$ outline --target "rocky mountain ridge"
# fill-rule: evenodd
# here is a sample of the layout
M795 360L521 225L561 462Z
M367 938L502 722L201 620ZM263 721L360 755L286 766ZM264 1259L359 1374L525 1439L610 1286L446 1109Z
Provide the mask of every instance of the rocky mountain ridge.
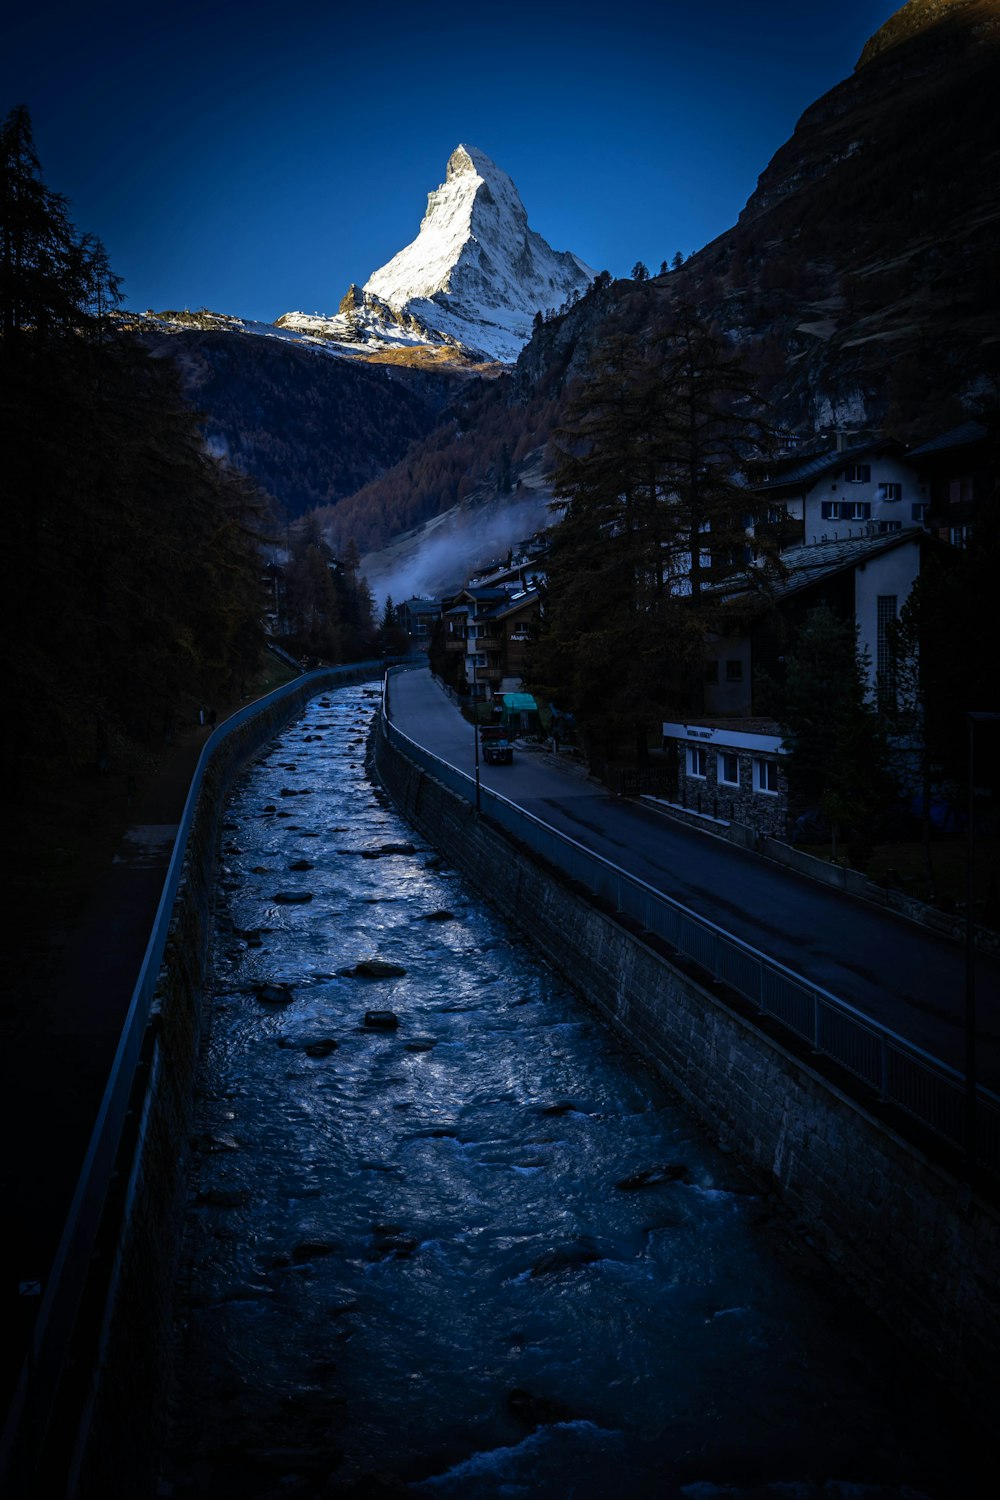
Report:
M406 342L449 345L476 358L511 363L529 339L536 313L559 307L584 293L596 274L573 252L553 250L529 225L526 211L512 179L481 150L460 144L448 159L445 182L431 192L417 238L371 275L362 288L352 285L340 304L338 314L330 319L289 312L278 321L281 326L351 344Z
M642 285L619 281L604 293L603 309L590 298L538 332L516 367L513 388L521 399L539 383L564 383L576 376L603 331L642 329L684 299L717 324L749 359L783 429L803 443L832 427L885 427L909 437L928 423L947 425L1000 393L1000 325L996 266L1000 261L1000 142L995 103L1000 87L1000 0L911 0L866 47L853 74L809 107L762 173L736 225L670 273Z
M682 300L720 327L747 358L790 446L807 449L835 427L856 433L878 428L910 440L947 428L1000 398L1000 311L996 267L1000 262L1000 145L995 102L1000 86L1000 0L911 0L865 45L854 72L805 111L791 137L772 157L736 224L680 267L642 283L600 276L566 312L543 320L509 373L486 382L452 342L429 345L418 316L354 287L339 318L366 307L371 323L363 341L329 344L319 329L259 328L269 339L232 339L229 319L194 326L220 328L220 345L282 344L296 355L296 411L288 412L276 392L286 360L272 352L260 395L234 347L229 365L240 391L229 400L222 375L191 389L196 404L215 407L205 428L225 441L233 460L257 475L267 443L243 442L242 431L283 431L297 450L313 447L317 473L299 480L269 461L266 481L294 516L316 504L337 545L353 536L367 552L457 506L455 529L462 532L462 506L491 485L502 506L536 464L560 418L564 392L608 333L645 335ZM327 364L363 370L382 360L418 366L385 388L385 399L404 389L422 398L378 456L378 417L371 426L354 494L339 445L353 442L349 400L329 419ZM477 561L475 515L465 529L472 565ZM325 464L338 478L325 489L317 475Z
M878 430L915 442L1000 405L1000 202L1000 136L995 100L1000 94L1000 0L910 0L863 49L855 72L805 110L793 134L768 163L737 223L677 269L643 282L599 280L571 309L536 330L509 378L498 382L476 411L478 442L463 419L448 452L459 461L443 484L436 473L426 489L424 518L461 507L476 485L500 478L504 451L515 459L507 480L515 497L521 468L532 466L559 421L564 395L602 340L614 332L644 338L682 302L719 327L750 365L790 450L807 451L824 443L833 429L861 435ZM389 497L412 496L426 456L438 452L443 428L408 453L404 469L391 469L345 503L344 514L370 550L389 540L381 525ZM411 502L405 523L411 531L422 519ZM473 538L466 561L478 562Z

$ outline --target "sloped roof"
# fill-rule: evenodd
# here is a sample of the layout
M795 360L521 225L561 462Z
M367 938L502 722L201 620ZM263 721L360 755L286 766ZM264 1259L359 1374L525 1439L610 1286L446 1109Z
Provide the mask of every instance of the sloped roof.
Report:
M780 553L780 561L785 570L785 576L772 581L770 597L780 599L844 570L849 569L907 542L923 539L927 535L920 526L914 525L898 532L799 545ZM735 599L751 591L744 581L731 588L721 585L718 593L724 598Z
M801 463L782 474L752 486L753 493L785 488L791 485L811 483L827 472L833 472L847 464L866 455L884 451L897 445L890 439L879 439L864 442L838 451L835 447L803 459Z
M397 608L406 609L410 614L427 613L441 614L442 605L440 600L415 597L398 604Z
M478 613L477 618L499 619L537 603L540 599L540 592L536 589L528 589L512 595L508 595L504 600L496 604L492 608Z
M780 560L787 571L785 577L776 581L773 587L774 595L779 598L808 586L826 577L856 566L860 563L909 541L918 539L925 534L920 526L912 526L896 532L883 535L842 539L796 546L781 553Z
M909 449L905 455L907 459L919 458L935 453L961 447L970 446L983 441L988 435L988 429L979 422L969 421L931 439L916 447Z

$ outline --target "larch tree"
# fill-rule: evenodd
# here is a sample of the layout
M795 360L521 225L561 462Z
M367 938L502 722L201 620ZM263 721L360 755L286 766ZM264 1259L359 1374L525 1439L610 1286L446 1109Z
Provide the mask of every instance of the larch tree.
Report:
M769 438L747 372L720 338L698 321L691 309L683 308L651 337L615 336L599 346L569 403L566 425L558 431L553 486L562 519L552 535L543 626L532 654L531 675L538 690L574 714L605 750L628 735L640 753L666 702L686 696L699 672L707 633L724 607L720 594L708 587L739 574L756 588L767 589L770 558L758 558L751 568L745 524L747 497L740 478L749 455L760 450Z

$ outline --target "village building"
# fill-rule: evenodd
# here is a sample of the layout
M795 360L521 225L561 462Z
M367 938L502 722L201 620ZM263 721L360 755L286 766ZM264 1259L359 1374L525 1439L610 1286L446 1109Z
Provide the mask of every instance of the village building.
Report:
M907 462L914 467L926 489L928 504L924 522L935 535L952 546L967 547L977 524L981 524L987 507L997 505L997 437L982 422L971 421L907 450Z
M397 618L400 626L405 632L408 638L410 650L428 652L435 627L442 614L442 604L440 599L414 597L396 606Z
M473 699L487 700L520 690L526 654L531 637L531 625L539 613L540 597L538 589L468 586L445 605L443 616L445 652L462 659L457 673L459 690Z
M894 533L926 522L930 497L929 486L899 442L882 438L848 446L841 435L837 443L816 454L777 461L770 467L767 478L751 487L761 504L753 517L753 535L768 535L768 529L779 528L779 547L797 544L812 545Z
M780 682L786 654L811 609L825 603L839 618L857 624L859 647L868 669L868 694L873 706L885 707L895 691L892 654L892 628L920 570L923 550L934 543L920 527L909 527L904 531L798 546L782 553L784 576L775 583L768 605L756 602L747 590L747 624L734 634L710 640L704 669L703 712L663 723L663 747L676 770L676 799L679 805L707 817L742 823L760 834L783 836L798 810L790 805L784 769L781 726L758 715L757 686L761 674ZM734 589L727 597L735 604L743 596Z

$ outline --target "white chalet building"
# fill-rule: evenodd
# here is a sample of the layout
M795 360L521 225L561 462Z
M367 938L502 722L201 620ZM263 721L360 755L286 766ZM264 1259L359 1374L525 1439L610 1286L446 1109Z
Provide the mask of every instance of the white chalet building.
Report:
M881 439L850 446L838 445L805 458L784 461L775 466L767 480L753 487L753 493L766 504L768 520L783 508L788 520L801 524L800 539L806 545L893 533L925 523L930 497L928 482L903 456L902 445L893 440Z

